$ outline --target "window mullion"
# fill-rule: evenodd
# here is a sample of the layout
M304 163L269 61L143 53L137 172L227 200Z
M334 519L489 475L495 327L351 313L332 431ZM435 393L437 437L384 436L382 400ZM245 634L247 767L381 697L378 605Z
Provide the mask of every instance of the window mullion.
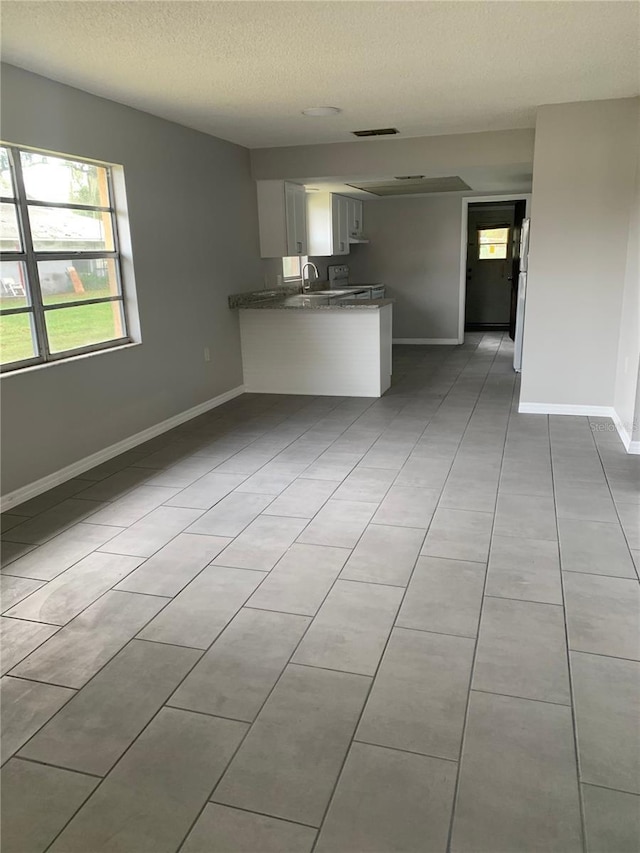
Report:
M38 267L34 254L32 233L29 218L22 166L18 150L10 147L12 158L19 216L19 222L22 233L23 246L26 254L25 260L29 284L30 296L39 351L40 355L47 361L50 356L44 314Z
M41 207L59 209L63 209L78 210L96 212L110 212L113 208L104 206L83 204L65 201L66 202L45 201L34 199L28 199L28 205L34 207Z
M59 251L34 251L33 255L36 261L71 260L69 261L88 259L86 260L97 259L109 259L118 260L119 256L117 252L113 251L85 251L61 250Z

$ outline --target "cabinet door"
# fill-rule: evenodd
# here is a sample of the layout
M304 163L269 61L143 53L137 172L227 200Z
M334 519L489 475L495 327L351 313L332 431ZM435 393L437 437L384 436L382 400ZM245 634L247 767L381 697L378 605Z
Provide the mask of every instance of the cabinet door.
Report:
M350 236L357 238L361 237L363 233L363 205L362 201L355 199L350 199L350 215L349 232Z
M295 194L295 246L296 250L295 254L306 255L308 250L307 237L307 224L306 195L304 187L299 187Z
M295 211L295 188L294 184L284 183L285 203L285 219L286 237L287 251L289 256L297 255L296 248Z
M340 197L340 243L344 246L343 253L348 254L350 250L349 241L349 200L345 197Z
M332 231L333 255L349 254L349 213L348 198L337 195L332 195Z
M287 248L289 256L306 254L307 250L305 190L302 186L285 182L285 208Z

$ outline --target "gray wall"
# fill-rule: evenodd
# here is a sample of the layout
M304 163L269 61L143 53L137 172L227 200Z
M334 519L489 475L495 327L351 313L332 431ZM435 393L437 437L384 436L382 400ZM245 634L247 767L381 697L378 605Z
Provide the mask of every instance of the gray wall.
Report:
M527 304L524 337L521 403L605 406L613 404L630 217L637 155L637 98L543 106L539 109L536 127Z
M632 207L628 237L624 286L621 314L615 397L614 407L629 437L635 441L640 441L640 246L640 103L639 101L636 129L636 162L635 191Z
M472 170L509 166L514 168L514 175L520 169L524 186L528 184L534 148L534 129L522 129L412 138L379 138L341 143L255 149L251 151L252 170L256 179L284 178L293 179L333 178L361 176L367 178L389 175L427 174L431 176L458 174ZM482 171L475 174L478 180L483 181Z
M142 336L142 345L2 377L2 426L3 440L2 493L8 493L243 383L237 312L227 309L227 294L260 286L263 271L259 260L256 194L246 149L6 65L2 67L2 137L5 141L124 165ZM212 361L204 363L203 347L210 347Z
M363 283L382 281L387 285L387 294L397 300L394 306L394 339L458 339L459 286L462 197L452 196L383 199L364 203L365 232L371 243L352 246L348 259L353 281Z

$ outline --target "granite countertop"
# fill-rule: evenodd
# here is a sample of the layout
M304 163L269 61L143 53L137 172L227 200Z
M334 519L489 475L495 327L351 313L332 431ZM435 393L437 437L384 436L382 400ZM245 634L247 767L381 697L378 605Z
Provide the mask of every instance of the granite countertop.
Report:
M331 301L329 297L325 299L309 299L302 296L275 298L254 303L238 306L242 310L268 309L309 310L329 310L360 309L364 310L379 309L387 305L393 304L395 300L388 298L369 300L350 299L339 301Z
M395 300L386 298L370 300L346 299L337 301L335 296L313 292L329 290L328 283L314 281L309 291L301 293L300 285L296 284L287 285L271 290L264 290L239 293L228 297L229 308L248 309L327 310L358 309L370 310L379 308L392 304ZM336 296L340 293L348 296L349 290L336 290Z

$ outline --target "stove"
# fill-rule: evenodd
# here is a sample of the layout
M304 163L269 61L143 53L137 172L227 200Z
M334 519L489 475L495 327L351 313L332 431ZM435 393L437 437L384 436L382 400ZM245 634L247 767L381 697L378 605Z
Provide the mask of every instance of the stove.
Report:
M359 295L355 298L377 299L384 298L385 294L385 286L383 283L367 284L354 284L350 282L350 274L348 265L344 264L328 266L327 270L330 289L339 289L343 290L352 288L361 291L366 290L366 296Z

